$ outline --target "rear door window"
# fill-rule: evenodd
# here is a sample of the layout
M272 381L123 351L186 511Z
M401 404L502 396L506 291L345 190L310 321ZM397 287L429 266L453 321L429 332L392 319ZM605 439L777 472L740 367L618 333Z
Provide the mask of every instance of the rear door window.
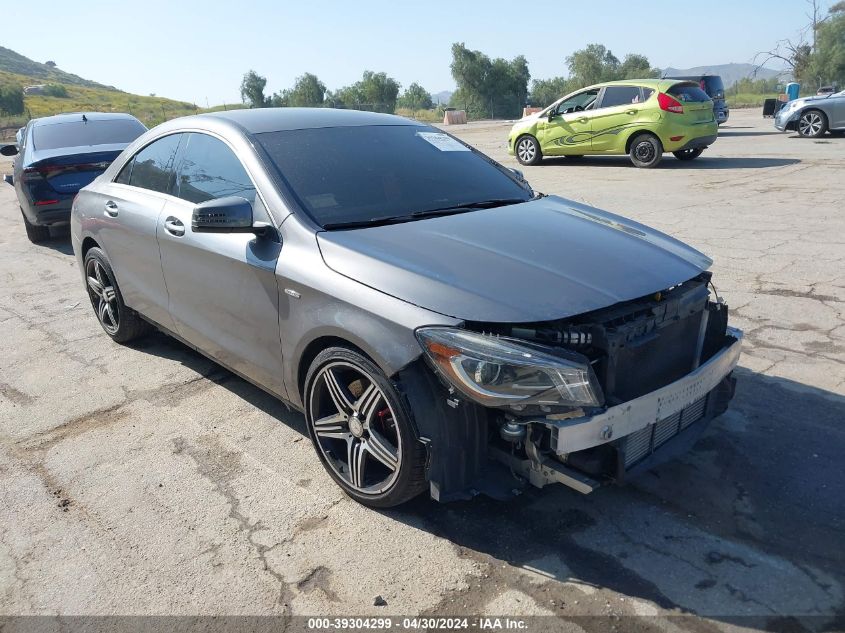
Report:
M171 193L174 179L173 164L182 134L171 134L153 142L137 153L133 159L123 168L115 181L141 188L162 193Z
M127 144L133 141L147 130L138 120L131 118L122 119L90 120L86 122L81 120L59 123L54 123L43 125L36 125L33 130L33 149L38 150L44 150L68 147L75 147L110 144Z
M637 86L606 86L599 108L602 108L639 103L642 99L641 89Z
M242 197L254 204L256 193L255 188L243 165L227 144L209 135L197 133L186 134L186 143L178 170L177 182L174 194L183 199L195 203L201 203L209 200L232 196Z
M667 94L675 98L681 102L704 102L710 100L708 94L695 84L688 82L673 85L667 90Z

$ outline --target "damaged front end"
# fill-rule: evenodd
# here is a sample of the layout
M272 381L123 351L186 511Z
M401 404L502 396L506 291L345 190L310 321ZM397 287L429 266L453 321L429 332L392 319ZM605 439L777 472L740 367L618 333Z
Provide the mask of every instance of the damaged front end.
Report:
M621 483L626 477L688 450L701 434L709 421L725 411L734 392L733 370L739 358L742 333L727 326L727 306L708 291L711 273L705 272L688 281L655 294L558 321L515 324L467 322L464 329L425 328L417 332L428 362L442 384L411 367L399 375L425 441L430 439L429 472L433 497L443 500L515 487L500 472L512 473L538 487L559 482L586 493L605 483ZM428 394L437 389L441 393L424 404L423 387ZM497 473L493 463L508 466Z

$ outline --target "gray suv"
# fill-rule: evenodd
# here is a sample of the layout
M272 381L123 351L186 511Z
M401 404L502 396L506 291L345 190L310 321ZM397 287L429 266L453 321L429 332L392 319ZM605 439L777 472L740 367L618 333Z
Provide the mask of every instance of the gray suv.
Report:
M727 307L709 293L711 260L681 242L630 220L564 199L535 193L522 177L436 128L395 116L343 110L290 108L233 111L172 120L144 134L75 199L72 214L72 241L87 292L104 331L117 342L126 343L155 327L173 336L302 411L317 454L330 476L354 499L377 508L399 504L426 490L437 500L468 498L480 491L503 495L526 484L564 483L582 492L624 478L688 447L732 398L741 334L727 326Z

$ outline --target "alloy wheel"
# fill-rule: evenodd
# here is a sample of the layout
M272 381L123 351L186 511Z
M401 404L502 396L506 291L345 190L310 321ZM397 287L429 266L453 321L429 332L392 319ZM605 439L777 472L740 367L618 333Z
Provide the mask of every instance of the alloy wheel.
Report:
M823 122L821 116L815 112L809 112L802 116L799 122L799 132L804 136L815 136L819 135L823 127Z
M536 153L535 147L532 141L527 138L522 138L517 145L517 150L518 156L523 163L528 163L534 160Z
M116 299L116 291L114 285L105 269L97 259L93 258L86 263L86 278L89 295L100 322L105 330L110 334L115 334L119 327L119 312Z
M371 377L359 367L344 361L335 361L324 366L315 377L310 397L310 422L319 449L334 474L357 492L365 494L379 494L391 487L399 475L401 464L401 437L394 411L384 394Z

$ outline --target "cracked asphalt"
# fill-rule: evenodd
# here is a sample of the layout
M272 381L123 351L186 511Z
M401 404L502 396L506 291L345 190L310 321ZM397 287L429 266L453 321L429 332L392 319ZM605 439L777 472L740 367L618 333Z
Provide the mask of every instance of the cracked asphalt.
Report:
M347 499L324 473L305 434L302 418L259 390L160 333L128 348L110 342L95 320L65 233L38 247L27 242L12 187L0 186L0 614L347 615L471 614L554 615L569 619L572 630L591 628L584 615L689 615L660 627L698 631L779 628L837 629L845 625L845 360L845 138L801 139L777 132L755 111L734 111L716 144L695 162L682 163L669 156L657 170L636 170L622 157L553 160L523 171L533 186L634 218L678 237L713 257L716 287L732 308L732 323L747 331L735 402L689 454L621 488L604 488L587 497L561 487L532 490L507 503L482 499L443 506L424 499L385 513L368 510ZM448 129L490 155L516 168L505 147L509 124L495 121Z

